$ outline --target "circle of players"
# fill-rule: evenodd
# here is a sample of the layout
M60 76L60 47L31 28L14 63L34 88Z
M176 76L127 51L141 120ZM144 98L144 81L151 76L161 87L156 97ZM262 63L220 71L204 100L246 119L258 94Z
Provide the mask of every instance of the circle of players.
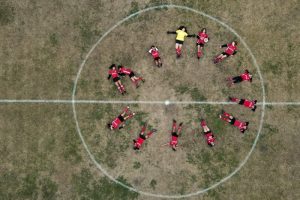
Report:
M196 37L197 57L199 60L203 55L204 45L209 41L209 38L205 27L197 35L193 34L188 34L186 26L181 26L175 31L167 31L167 34L176 34L175 45L176 53L176 57L180 58L183 44L186 37ZM113 81L122 95L126 94L125 88L121 81L121 76L128 76L137 89L140 81L145 82L145 81L141 76L137 76L132 70L121 65L117 66L113 63L109 68L108 74L108 79L112 78ZM120 115L115 118L112 122L107 124L107 127L111 130L121 129L125 126L125 122L135 116L135 113L131 111L129 107L126 107ZM213 61L216 65L226 58L233 56L237 53L237 41L234 41L220 46L220 48L225 48L225 50L214 58ZM249 122L242 121L236 118L232 115L224 111L218 116L226 122L236 127L243 133L247 130ZM177 127L177 122L173 118L170 142L169 142L161 146L169 145L175 152L178 146L178 138L181 134L183 123L179 123ZM145 123L137 138L133 140L133 150L139 150L144 142L144 141L153 135L158 130L154 129L146 131L147 127ZM237 83L245 81L252 82L252 76L248 70L246 69L243 73L237 76L227 78L228 84L229 87ZM215 145L215 137L211 130L204 119L201 118L200 125L203 129L207 144L212 147ZM242 105L255 111L257 101L255 100L241 99L233 97L229 97L228 101ZM159 50L156 46L151 46L150 50L148 51L152 56L157 67L162 67L162 63Z

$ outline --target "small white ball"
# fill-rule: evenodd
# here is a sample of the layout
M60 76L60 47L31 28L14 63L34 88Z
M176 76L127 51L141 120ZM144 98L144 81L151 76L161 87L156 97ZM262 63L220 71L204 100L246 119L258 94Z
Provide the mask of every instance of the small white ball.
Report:
M165 105L169 105L170 103L169 99L168 101L167 99L165 102Z

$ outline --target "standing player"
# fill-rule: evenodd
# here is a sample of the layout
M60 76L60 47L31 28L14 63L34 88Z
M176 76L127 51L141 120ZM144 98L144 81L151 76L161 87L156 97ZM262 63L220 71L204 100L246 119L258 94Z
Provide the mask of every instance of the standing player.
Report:
M212 132L208 127L205 120L203 119L202 119L200 124L202 128L203 128L207 143L207 144L212 147L215 145L214 141L215 143L215 138Z
M127 106L119 116L115 118L112 122L107 124L107 126L110 130L119 129L125 128L124 127L125 125L125 121L131 118L136 114L130 111L129 106Z
M248 70L246 69L243 74L239 75L240 76L231 77L227 79L228 81L228 85L230 86L234 84L239 83L243 81L247 81L252 82L252 76Z
M172 129L171 136L171 140L169 144L170 144L171 148L175 151L177 150L178 141L178 137L179 137L182 130L182 127L183 123L181 122L177 128L176 124L176 120L173 119Z
M203 53L202 50L204 46L204 44L208 42L209 38L206 32L206 28L204 28L198 33L197 38L197 43L196 41L197 49L197 58L200 59L200 57L201 57Z
M229 97L229 101L234 102L240 105L244 105L245 107L249 108L254 112L256 110L256 106L257 100L251 100L253 101L246 99L241 99L233 97Z
M243 122L237 119L228 113L227 114L224 110L220 116L219 115L220 119L221 119L225 121L238 128L239 128L240 132L242 133L246 132L245 131L248 127L249 122Z
M151 135L157 131L156 129L153 129L150 131L145 135L146 129L147 124L146 126L146 124L143 126L138 138L135 140L134 141L133 139L134 145L133 149L135 150L139 150L146 139L148 139Z
M152 56L157 67L162 67L162 63L159 53L158 48L155 46L151 46L151 49L148 51Z
M113 81L122 95L124 95L126 92L125 88L122 84L120 80L119 74L118 73L117 68L115 64L112 64L109 68L108 74L109 74L107 78L109 80L112 76L113 80Z
M179 30L173 31L167 31L168 34L176 34L176 38L175 42L176 42L175 46L176 50L176 54L178 58L181 56L181 51L183 43L184 43L185 37L193 37L197 36L195 34L189 35L187 32L187 28L185 26L181 26L177 29Z
M118 67L118 71L119 75L123 76L128 75L130 78L132 82L136 87L137 88L139 87L138 82L138 81L142 80L141 81L145 82L145 80L141 77L137 77L134 72L131 69L127 68L123 67L125 66L119 65Z
M224 58L235 55L237 52L237 45L238 45L237 41L234 41L228 44L221 45L220 48L222 48L226 47L225 51L223 52L214 59L214 63L216 64L222 61Z

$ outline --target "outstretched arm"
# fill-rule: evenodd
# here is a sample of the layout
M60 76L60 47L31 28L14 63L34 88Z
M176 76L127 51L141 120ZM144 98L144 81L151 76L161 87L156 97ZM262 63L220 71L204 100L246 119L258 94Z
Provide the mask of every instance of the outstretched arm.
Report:
M176 31L167 31L167 34L176 34Z
M190 34L192 35L187 35L187 37L196 37L196 35L194 34Z
M109 74L107 78L109 80L111 78L111 74Z
M232 55L235 55L237 52L238 51L234 51Z

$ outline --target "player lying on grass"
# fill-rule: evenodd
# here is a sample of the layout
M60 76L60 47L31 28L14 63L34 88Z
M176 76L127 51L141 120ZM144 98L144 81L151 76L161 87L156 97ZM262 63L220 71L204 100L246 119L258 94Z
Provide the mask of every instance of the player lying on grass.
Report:
M221 115L219 115L220 119L224 120L225 121L238 128L239 128L240 132L244 133L245 131L248 127L249 122L243 122L237 119L228 113L227 113L224 111L223 110Z
M118 67L118 71L119 75L124 76L128 75L130 78L132 82L136 87L137 89L139 86L138 82L141 81L145 82L145 80L141 77L137 77L134 72L131 69L127 68L123 67L125 66L119 65Z
M178 137L180 136L182 129L182 127L183 123L181 122L177 128L176 124L176 120L173 119L172 129L171 136L171 140L169 144L174 151L178 150L177 149L178 141Z
M122 95L124 95L126 92L125 88L122 84L120 80L120 79L117 68L115 64L112 64L109 68L108 74L109 74L107 78L109 80L112 76L113 81Z
M142 128L141 132L139 134L138 138L135 140L133 140L134 144L134 145L133 149L135 150L139 150L146 139L148 139L151 135L157 131L156 129L153 129L146 134L145 135L147 125L145 124Z
M206 28L204 28L198 33L197 38L197 43L196 41L197 50L197 58L200 59L200 57L201 57L203 53L202 52L204 45L204 44L208 42L209 38L206 32Z
M152 56L157 67L162 67L162 63L159 52L158 48L155 46L151 46L151 49L148 51Z
M231 85L245 81L246 81L252 82L252 76L248 70L246 69L243 74L242 74L238 76L232 77L230 77L226 80L228 80L228 86L232 86Z
M200 124L204 131L204 134L208 145L212 147L216 144L213 143L215 142L215 138L212 132L208 127L205 120L203 119L202 119Z
M243 105L248 108L249 108L253 111L257 110L256 109L256 106L257 100L255 100L241 99L233 97L229 97L229 101L234 102L238 104Z
M225 51L223 52L214 59L214 63L216 64L220 62L227 57L235 55L237 52L237 45L238 45L237 41L234 41L228 44L221 45L220 48L224 48L226 47Z
M180 57L181 55L181 51L183 43L184 43L185 37L193 37L197 36L195 34L189 35L187 32L187 28L185 26L181 26L175 31L167 31L168 34L176 34L175 44L176 52L177 57Z
M107 124L107 127L112 130L117 129L119 129L124 128L125 124L125 121L131 118L136 114L132 112L131 112L129 108L129 106L127 106L119 116L115 118L112 122Z

